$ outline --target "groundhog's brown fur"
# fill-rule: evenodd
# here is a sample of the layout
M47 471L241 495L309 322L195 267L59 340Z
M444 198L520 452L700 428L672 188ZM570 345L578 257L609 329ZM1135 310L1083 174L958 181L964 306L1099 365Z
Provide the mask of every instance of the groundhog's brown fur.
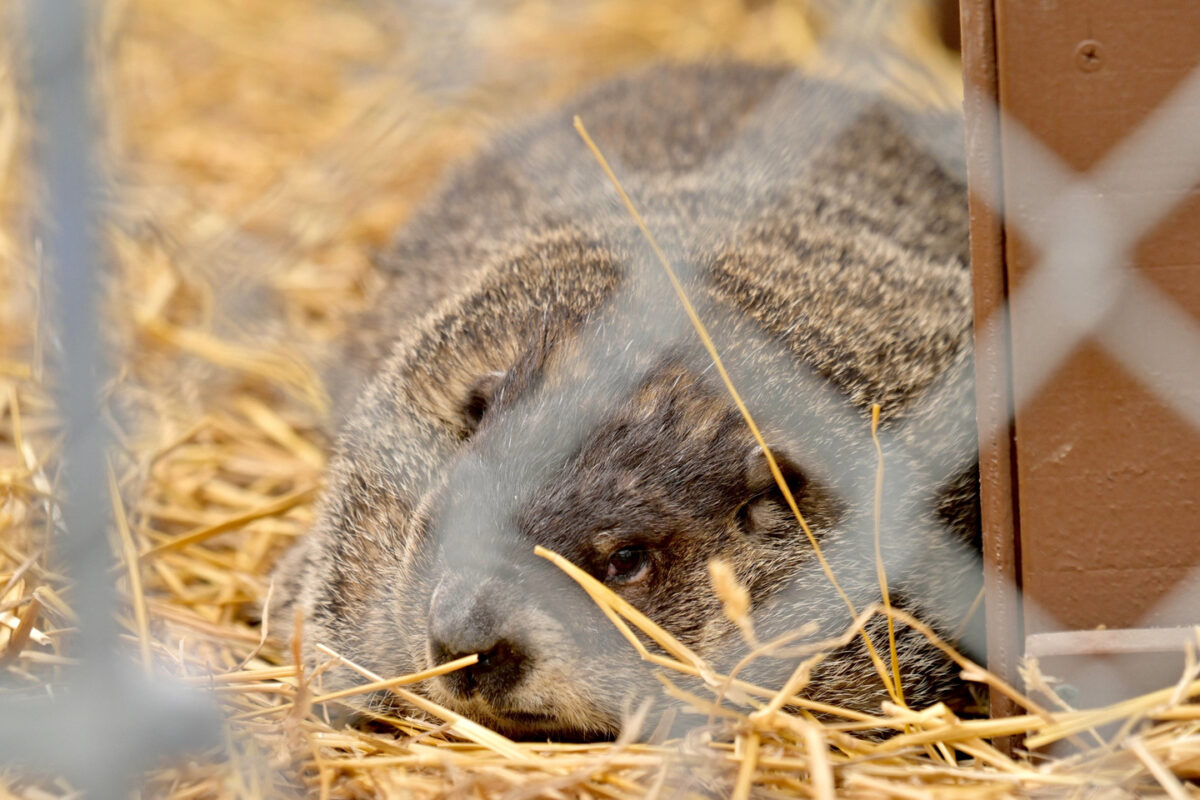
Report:
M842 632L851 620L770 477L765 462L643 239L570 123L580 114L686 282L842 584L860 608L880 598L871 546L875 457L869 438L869 405L881 402L889 452L884 531L894 601L949 634L979 585L969 553L977 522L971 452L970 316L965 191L956 169L956 120L905 113L878 99L771 68L731 65L659 68L608 84L505 139L453 176L441 194L408 226L387 258L392 284L355 347L354 363L375 365L342 430L317 524L278 570L280 606L298 604L307 618L305 644L323 642L386 677L416 671L465 653L480 652L480 666L418 685L415 690L512 736L612 737L641 698L662 696L651 671L574 583L532 553L536 543L557 551L608 584L720 670L744 655L745 643L712 591L706 565L724 559L750 593L761 639L812 623L809 641ZM860 709L876 708L887 695L859 640L826 658L805 693L814 698ZM951 664L903 625L897 632L907 699L919 706L960 690ZM775 687L797 664L795 659L758 659L742 676ZM885 649L885 626L878 618L869 630ZM355 682L353 673L334 671L326 680Z

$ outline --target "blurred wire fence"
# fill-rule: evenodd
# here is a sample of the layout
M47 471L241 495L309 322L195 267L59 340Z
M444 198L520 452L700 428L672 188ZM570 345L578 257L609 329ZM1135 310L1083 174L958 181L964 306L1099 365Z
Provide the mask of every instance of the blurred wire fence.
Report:
M45 187L39 254L49 266L55 356L54 399L63 423L62 482L70 491L47 500L57 559L68 570L78 630L69 649L79 662L65 673L65 680L34 699L0 697L0 753L6 763L35 764L64 775L88 797L127 797L147 766L170 754L212 747L221 741L221 725L210 697L147 674L120 644L110 529L128 537L122 510L113 519L111 453L122 444L111 440L98 399L120 370L104 347L100 248L96 240L109 212L93 154L96 126L89 94L88 38L94 12L84 0L41 0L25 4L26 43L29 48L38 170ZM1040 267L1013 298L1003 318L987 325L977 349L1002 353L1007 347L1009 317L1035 323L1018 331L1035 357L1018 363L1012 409L1023 409L1082 340L1098 342L1178 415L1200 431L1200 324L1173 300L1130 268L1131 254L1140 239L1195 190L1200 171L1200 72L1197 68L1140 128L1086 175L1076 174L1014 120L1005 119L1006 131L1045 191L1039 207L1003 208L1005 225L1026 237L1040 253ZM840 5L827 34L826 52L859 82L894 88L899 62L908 63L885 35L895 10L886 3L865 2ZM489 13L466 2L459 10L412 9L414 26L439 44L434 60L422 64L425 83L437 92L468 92L486 69L474 58L463 58L455 35L470 36L467 12ZM903 473L920 461L907 444L924 438L921 429L900 429L883 437L888 468ZM977 459L973 428L966 447L939 455L940 482L960 474ZM860 466L834 477L841 492L865 507L874 503L874 486L863 481ZM885 507L896 510L887 525L899 537L917 521L913 504L900 494L883 498ZM7 588L0 592L0 608L28 633L43 601L36 596L6 607ZM1186 609L1200 593L1200 566L1162 602ZM663 298L642 298L625 309L630 315L647 314ZM888 568L899 574L922 567L901 554ZM838 399L827 403L851 419L858 413ZM683 316L663 315L662 326L687 326ZM837 560L873 559L869 551L835 555ZM1113 699L1121 698L1122 675L1112 673ZM951 389L936 385L928 394L930 407L939 407L938 392ZM127 563L139 564L136 544L126 537L122 544L136 554ZM867 453L873 445L865 428L858 448ZM659 331L665 339L682 334L685 327ZM1200 612L1176 610L1171 616L1200 617ZM994 196L984 199L999 211L1003 200ZM979 437L1006 436L1006 431L983 431ZM815 384L808 388L815 398L827 390ZM14 564L10 588L22 571ZM855 109L843 109L847 123ZM972 561L963 570L982 569Z

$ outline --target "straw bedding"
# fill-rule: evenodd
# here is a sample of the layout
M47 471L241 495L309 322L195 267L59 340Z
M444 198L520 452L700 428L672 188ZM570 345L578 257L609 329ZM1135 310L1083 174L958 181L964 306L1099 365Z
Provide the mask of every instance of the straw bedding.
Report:
M617 623L639 628L669 654L656 656L666 691L685 698L700 728L686 740L567 745L515 743L435 707L427 710L440 724L400 718L349 728L336 721L340 698L322 693L319 664L297 673L286 644L272 640L247 612L269 592L269 566L310 521L329 442L326 402L315 367L375 286L370 260L451 161L470 152L490 128L550 103L587 81L657 57L690 58L726 54L828 68L816 44L839 30L835 20L795 2L701 0L492 3L460 17L431 4L332 0L112 0L97 31L98 84L106 108L103 159L114 186L106 236L112 257L105 331L120 358L105 410L117 444L112 455L113 573L127 602L119 611L132 666L171 675L208 693L225 714L226 745L146 773L141 794L176 799L312 794L323 797L536 797L754 796L997 797L1031 794L1200 796L1200 684L1195 669L1174 687L1107 709L1084 712L1020 698L1028 714L1008 720L959 720L942 706L920 711L889 705L874 713L791 714L804 674L785 687L753 687L716 674L604 589L578 578ZM0 65L0 643L0 693L44 694L72 661L72 586L55 557L52 538L59 433L45 377L53 339L45 333L40 266L29 223L34 210L27 120L15 47L7 46ZM912 61L875 63L898 77L916 103L954 97L955 63L934 44L926 18L915 12L857 20L860 34L875 25ZM65 797L73 790L55 777L0 767L0 797ZM1067 739L1081 745L1077 755L1055 759L1001 751L992 738L1019 733L1033 746ZM700 674L712 691L687 697L672 678ZM1016 693L965 660L966 674L997 691ZM881 742L852 735L871 728L896 732ZM732 614L738 613L736 587L722 586ZM401 693L410 680L374 675ZM10 10L0 20L12 46Z

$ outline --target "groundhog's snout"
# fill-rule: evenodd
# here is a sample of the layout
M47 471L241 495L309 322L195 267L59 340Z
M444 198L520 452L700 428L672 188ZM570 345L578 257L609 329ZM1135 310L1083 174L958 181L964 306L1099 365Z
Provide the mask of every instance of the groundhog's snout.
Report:
M478 654L478 663L440 677L441 684L454 696L467 699L477 694L492 705L502 705L534 665L531 645L513 626L516 616L513 606L515 588L498 578L478 576L448 576L441 580L431 599L428 644L430 663L438 665L473 654Z

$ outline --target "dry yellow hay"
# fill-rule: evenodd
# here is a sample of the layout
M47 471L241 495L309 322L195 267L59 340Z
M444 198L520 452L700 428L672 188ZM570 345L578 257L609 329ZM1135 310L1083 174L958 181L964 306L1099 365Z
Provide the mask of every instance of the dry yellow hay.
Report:
M427 702L428 720L380 720L380 733L332 724L329 714L347 694L322 692L321 673L339 654L299 675L288 652L247 620L246 609L268 592L270 563L309 524L327 449L322 392L313 366L375 285L369 259L426 193L446 164L470 151L490 127L551 103L584 82L654 58L729 54L826 68L815 48L829 24L797 0L604 0L558 5L530 0L486 5L473 21L382 0L109 0L98 33L100 89L106 106L105 158L118 190L108 237L114 261L108 331L121 356L111 485L116 513L112 573L129 603L120 613L131 661L205 690L226 714L226 751L158 767L144 777L142 795L174 800L312 794L325 798L447 796L628 798L670 795L690 777L702 778L690 791L747 796L1002 797L1034 793L1196 796L1200 769L1200 685L1195 672L1173 687L1099 711L1048 710L1029 702L1027 715L1001 720L958 720L942 706L916 711L892 703L871 714L842 711L798 698L816 651L784 687L759 687L713 670L601 585L559 560L640 649L635 627L663 648L643 655L661 668L664 689L735 732L730 740L632 741L591 745L517 744ZM71 658L72 592L50 539L56 495L57 424L45 384L37 253L30 234L29 132L18 88L11 11L4 9L0 75L0 662L6 692L36 693L55 683ZM916 12L894 20L887 32L921 67L903 82L921 103L954 91L955 65L931 43L928 23ZM1020 733L1037 746L1084 734L1112 721L1125 725L1078 756L1055 760L1005 755L987 740ZM0 768L0 797L70 797L63 781ZM732 616L745 615L744 604L716 565L713 573ZM364 688L397 691L423 676L370 676ZM997 691L1018 693L964 659L964 672ZM710 690L704 696L681 688L673 675L699 677ZM880 727L898 732L881 743L852 735ZM856 635L869 616L889 609L867 608L842 640ZM758 654L789 645L759 642Z

